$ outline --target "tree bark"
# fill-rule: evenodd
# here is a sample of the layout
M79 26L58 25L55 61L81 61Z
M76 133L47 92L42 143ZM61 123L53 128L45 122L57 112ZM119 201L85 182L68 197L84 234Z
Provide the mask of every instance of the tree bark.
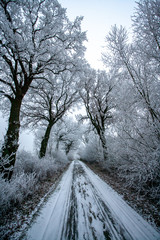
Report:
M18 143L19 139L20 119L20 110L22 102L22 98L18 97L15 97L15 99L12 99L11 102L11 107L9 121L8 129L6 135L4 139L4 143L2 147L1 163L0 170L3 174L4 178L10 180L11 177L13 172L13 168L15 163L16 157L16 153L19 145Z
M106 130L102 129L104 130L100 129L100 127L96 127L97 133L100 139L102 145L103 151L103 157L105 162L108 158L107 143L106 145L105 131Z
M39 157L42 158L45 156L47 148L48 142L50 135L51 130L53 125L52 123L49 123L47 127L46 131L41 143L41 149L40 147Z
M108 154L106 140L104 132L100 132L100 139L102 144L103 152L104 161L106 161L108 158Z

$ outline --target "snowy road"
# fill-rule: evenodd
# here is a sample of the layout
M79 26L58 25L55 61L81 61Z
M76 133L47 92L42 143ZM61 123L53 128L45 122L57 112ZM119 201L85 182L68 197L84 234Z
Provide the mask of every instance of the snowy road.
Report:
M160 239L160 234L155 231L146 221L124 202L124 200L111 188L95 174L83 163L79 161L73 161L67 171L66 171L56 189L50 197L46 204L41 209L39 213L28 230L24 239L31 240L72 240L70 239L79 240L90 240L94 239L101 240L105 239L150 240Z

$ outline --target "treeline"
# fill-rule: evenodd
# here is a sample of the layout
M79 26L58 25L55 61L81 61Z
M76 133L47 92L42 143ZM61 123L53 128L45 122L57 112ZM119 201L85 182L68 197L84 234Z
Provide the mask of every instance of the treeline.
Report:
M160 16L159 12L160 6L160 0L142 0L137 3L137 7L133 16L132 42L126 28L113 26L106 37L106 49L101 56L107 71L97 71L91 68L84 58L86 34L80 30L82 18L77 17L74 22L69 21L64 10L56 0L17 1L8 1L2 0L0 6L0 27L1 43L0 57L1 61L0 94L1 102L4 109L10 109L8 129L1 150L1 172L6 179L10 179L13 173L18 145L20 125L39 129L36 140L39 158L44 158L47 152L53 155L53 147L58 150L61 143L66 154L72 151L76 151L84 161L100 161L105 168L116 173L138 192L142 192L154 199L159 197L160 165L160 98L159 94L160 90ZM68 111L78 106L85 107L86 115L78 116L79 124L67 119Z
M132 18L132 42L129 34L124 27L113 26L106 37L106 50L102 55L103 61L106 67L106 72L98 72L95 76L91 74L84 78L84 86L81 95L86 108L87 115L95 131L85 138L85 146L81 154L81 158L91 161L100 161L104 159L103 165L110 171L121 178L126 184L129 187L137 193L145 196L149 199L158 204L160 193L160 94L160 11L160 1L142 0L137 3L137 7ZM101 144L99 146L99 139Z
M0 170L5 179L11 179L16 159L16 155L18 147L20 125L24 118L24 124L33 126L42 125L45 127L45 133L41 142L39 153L40 158L45 157L47 145L52 127L55 123L61 119L66 112L78 99L78 91L77 87L80 81L80 74L84 57L84 48L83 43L86 38L86 34L81 31L81 17L77 17L74 22L69 21L66 15L66 11L56 0L14 1L4 0L0 2L0 33L1 37L0 42L1 47L0 54L1 63L0 92L1 103L7 110L9 107L9 118L8 127L1 150L0 164Z

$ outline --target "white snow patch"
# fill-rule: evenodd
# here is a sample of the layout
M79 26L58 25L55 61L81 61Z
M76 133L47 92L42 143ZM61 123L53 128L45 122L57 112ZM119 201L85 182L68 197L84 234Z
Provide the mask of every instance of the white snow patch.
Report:
M89 177L90 180L99 194L99 195L103 200L107 206L111 213L114 219L117 219L119 225L123 227L130 236L130 239L139 240L156 240L160 239L160 234L147 222L136 212L122 199L120 195L116 192L107 184L101 179L83 163L81 163L86 172Z
M50 197L48 201L45 206L41 209L37 217L28 231L24 239L33 240L44 240L48 239L56 240L60 239L61 234L64 222L63 221L63 220L67 214L66 211L68 209L67 202L68 197L69 198L70 194L72 179L72 177L73 163L71 163L69 168L65 173L62 178L59 184L54 192Z
M50 197L45 206L43 206L37 217L33 222L30 229L28 230L24 239L31 240L46 240L75 239L80 240L85 239L89 240L96 239L104 239L149 240L156 240L160 239L160 234L125 202L118 194L83 163L79 161L75 161L70 164L69 169L64 174L56 189Z

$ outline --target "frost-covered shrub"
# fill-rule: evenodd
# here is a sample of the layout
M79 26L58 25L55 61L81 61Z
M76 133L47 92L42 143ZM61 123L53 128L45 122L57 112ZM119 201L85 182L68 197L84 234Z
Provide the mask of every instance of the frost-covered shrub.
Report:
M9 181L4 180L4 177L3 179L1 174L0 177L0 190L1 188L0 195L0 209L1 213L5 212L7 208L8 210L12 205L16 204L20 204L25 199L29 196L33 194L37 188L37 180L34 172L29 174L23 172L20 174L14 175L14 177Z
M56 150L58 151L53 152L52 156L55 160L55 163L58 165L66 165L68 163L68 159L65 153L63 152L65 151L60 150Z
M46 156L45 158L39 159L38 157L34 156L27 152L23 151L22 151L18 153L17 160L14 172L17 173L19 173L23 171L25 173L35 173L36 177L39 181L45 180L45 179L53 177L54 174L58 171L63 170L66 165L68 162L66 157L64 153L59 151L55 153L52 157L50 156Z
M131 130L130 135L132 132L133 138L126 136L125 132L121 132L121 136L114 136L109 138L108 145L109 158L113 160L112 163L114 167L113 174L119 177L127 188L132 188L138 197L139 194L149 196L153 199L157 199L160 198L159 193L160 195L160 149L158 145L158 141L152 130L148 128L147 130L141 128L144 132L141 137L137 134L134 134Z
M155 199L155 198L160 199L160 167L159 154L155 151L143 157L142 156L140 160L135 157L131 162L123 162L123 163L119 168L119 177L125 180L126 186L128 186L132 188L138 192L136 193L142 193L140 194L148 195L148 194Z
M96 135L92 135L91 137L90 135L89 141L83 146L81 148L78 153L81 159L88 162L98 162L102 160L103 158L103 151L98 138Z
M19 173L23 172L28 173L33 173L35 171L35 167L37 164L38 157L34 156L30 153L23 150L18 152L15 166L14 173Z
M69 161L73 161L73 160L77 159L77 156L75 152L74 151L70 151L67 156L67 157Z
M56 172L60 172L67 165L68 161L64 152L58 152L54 154L54 157L47 157L40 159L32 154L25 151L20 151L17 155L17 160L14 168L14 172L12 177L10 181L6 181L0 174L0 212L3 213L11 207L16 204L20 204L28 197L35 194L39 187L40 187L41 181L47 180L55 175Z

